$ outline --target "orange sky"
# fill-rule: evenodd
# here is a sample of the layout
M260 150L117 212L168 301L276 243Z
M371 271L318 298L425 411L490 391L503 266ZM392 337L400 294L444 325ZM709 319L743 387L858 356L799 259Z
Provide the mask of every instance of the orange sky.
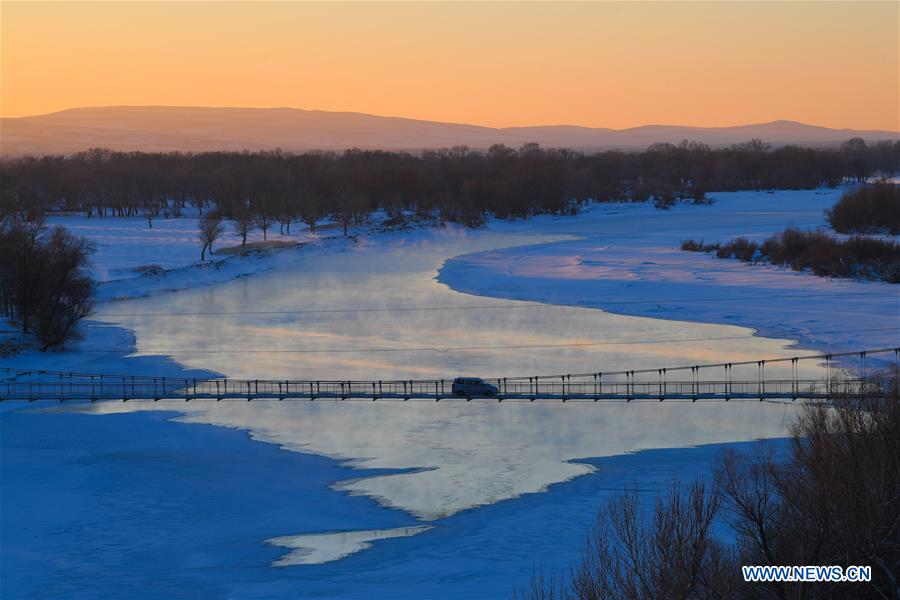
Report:
M313 109L354 111L495 126L565 123L619 128L645 124L725 125L788 119L835 127L900 130L900 2L743 2L461 3L115 2L3 2L0 6L0 114L6 117L39 114L77 106L124 105L286 106Z

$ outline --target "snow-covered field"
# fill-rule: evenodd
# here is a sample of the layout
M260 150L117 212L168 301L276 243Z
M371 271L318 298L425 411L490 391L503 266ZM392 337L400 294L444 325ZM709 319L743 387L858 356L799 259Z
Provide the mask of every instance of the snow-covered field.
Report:
M91 557L109 568L129 570L105 544L116 535L95 521L101 517L74 500L97 494L110 499L109 516L135 535L149 535L167 515L150 510L165 494L223 506L224 514L193 514L172 553L169 569L137 568L156 597L184 585L205 585L221 596L257 597L333 593L341 597L497 597L526 580L536 560L562 567L575 553L592 509L627 482L658 490L672 478L705 477L716 448L701 445L783 436L796 408L759 402L704 405L573 405L284 403L204 405L116 403L39 411L0 405L0 422L35 435L4 435L4 507L54 493L73 500L71 520L38 511L0 519L20 553L3 562L4 577L24 592L77 598L76 576L55 575L38 584L41 552L24 532L60 540L68 572L85 570ZM514 223L493 221L481 232L454 227L386 232L357 227L349 241L329 230L314 238L300 229L292 238L306 245L197 266L196 220L155 221L153 230L83 229L119 220L72 219L75 231L96 238L102 302L82 341L67 351L47 355L29 352L0 362L1 367L170 375L211 371L238 377L376 378L522 374L649 367L896 346L900 324L897 287L875 282L833 281L769 266L748 265L678 250L682 239L724 240L737 235L760 238L791 225L822 227L822 211L838 199L839 189L801 192L713 194L713 206L680 205L668 212L632 204L596 205L577 217L543 217ZM191 458L200 447L230 463L247 443L257 449L241 467L277 478L298 478L296 468L276 463L259 442L271 442L303 462L302 498L262 479L254 483L254 501L268 507L270 517L243 517L231 500L249 492L233 488L244 475L224 468L199 471ZM106 470L131 467L142 475L141 504L134 512L115 508L136 490L109 488ZM54 431L52 449L31 460L26 449L49 430ZM123 575L93 589L119 596L135 581ZM133 455L123 448L120 423L142 440ZM88 557L61 534L74 528L87 537ZM248 431L252 440L209 440L212 431ZM170 270L158 276L139 276L133 267L157 263ZM78 456L77 477L54 477L71 456ZM177 422L157 420L159 410L181 412ZM159 448L142 437L152 431L168 440ZM820 376L819 366L803 364L805 375ZM166 433L165 423L195 432ZM621 456L632 451L694 447ZM142 469L158 460L162 470Z
M92 239L96 250L92 258L92 269L99 286L97 298L102 301L136 297L202 285L220 283L273 268L272 255L296 245L303 248L323 248L346 243L339 239L340 228L326 219L313 234L304 224L292 223L290 234L284 233L276 222L265 236L258 228L252 228L247 237L247 250L242 253L241 237L228 221L224 221L223 234L201 263L200 257L201 247L198 235L198 213L187 209L181 217L155 218L151 228L143 217L87 217L81 214L57 214L46 219L49 226L62 225L74 234ZM358 233L375 228L386 217L381 213L372 215L371 224L365 228L357 228Z
M441 270L439 279L457 290L486 296L601 308L615 313L711 323L727 323L755 328L760 335L798 340L801 346L828 352L897 347L900 334L900 287L883 282L857 281L824 278L769 265L753 265L734 260L717 259L713 255L679 251L682 240L727 241L740 235L758 242L792 224L804 229L827 228L823 212L838 200L842 190L823 190L769 193L749 192L711 194L713 206L683 205L665 212L646 205L598 206L587 212L570 225L556 222L549 231L564 231L580 239L544 245L469 254L449 260Z
M150 227L146 219L140 216L128 217L87 217L82 214L57 214L46 219L49 226L62 225L76 235L87 237L96 243L96 252L93 258L95 277L102 282L131 278L140 274L134 269L156 265L167 270L191 265L200 262L201 246L198 235L198 216L195 211L186 210L182 217L154 218ZM277 224L267 232L268 241L292 241L303 242L317 237L310 234L306 228L295 224L292 228L294 235L281 235ZM223 235L214 245L215 250L241 245L241 238L226 220ZM253 229L248 236L247 243L263 242L263 233L258 229ZM218 262L225 258L224 254L207 253L207 261Z

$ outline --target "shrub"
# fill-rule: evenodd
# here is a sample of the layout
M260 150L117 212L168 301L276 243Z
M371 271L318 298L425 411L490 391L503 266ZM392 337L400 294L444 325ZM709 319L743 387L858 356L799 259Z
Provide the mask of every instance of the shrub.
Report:
M682 241L681 250L700 252L715 252L718 258L736 258L746 262L763 261L778 265L784 265L799 271L808 269L816 275L830 277L876 279L892 283L900 283L900 244L892 241L860 236L854 236L845 240L837 239L822 231L803 231L792 226L758 244L741 237L724 244L706 244L690 240Z
M703 240L697 242L691 239L682 241L681 245L681 249L685 251L700 252L711 252L717 250L720 245L718 242L713 244L704 244Z
M900 268L900 246L896 242L858 236L852 237L846 240L839 240L821 231L802 231L796 228L788 228L783 232L767 239L762 245L761 252L770 263L787 265L796 270L810 269L814 273L821 276L852 278L881 279L891 282L896 282L896 273Z
M733 257L748 262L752 261L755 257L758 249L758 244L742 237L738 237L731 242L718 246L716 250L716 254L718 258L728 258Z
M886 232L896 236L900 231L900 186L890 183L880 182L873 185L862 187L844 194L838 203L825 213L831 227L839 233L869 233Z
M133 271L143 277L151 277L156 276L160 274L164 271L163 267L157 264L147 264L134 267Z

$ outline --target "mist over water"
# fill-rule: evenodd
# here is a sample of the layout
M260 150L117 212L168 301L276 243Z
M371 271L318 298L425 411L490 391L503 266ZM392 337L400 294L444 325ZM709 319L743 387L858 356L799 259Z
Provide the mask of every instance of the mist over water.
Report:
M550 242L565 238L537 233L475 232L451 228L425 236L362 242L351 251L296 260L291 267L218 285L114 304L114 319L136 332L139 354L168 354L186 366L211 369L235 378L321 379L381 379L449 377L467 375L490 377L649 368L805 354L788 348L792 342L753 337L751 329L616 315L593 309L500 300L458 293L435 280L437 269L451 256L503 247ZM639 450L783 436L796 408L787 405L752 402L711 403L553 404L429 402L404 403L275 401L185 404L187 421L248 429L254 437L294 450L340 458L362 467L407 468L411 472L340 482L335 486L405 510L423 520L433 520L470 508L544 489L547 485L590 472L593 468L572 459L614 455ZM110 404L91 408L98 412L147 409L148 405ZM811 361L800 363L800 377L818 377L823 370ZM791 366L772 364L767 374L789 376ZM735 371L734 379L756 377L755 367Z

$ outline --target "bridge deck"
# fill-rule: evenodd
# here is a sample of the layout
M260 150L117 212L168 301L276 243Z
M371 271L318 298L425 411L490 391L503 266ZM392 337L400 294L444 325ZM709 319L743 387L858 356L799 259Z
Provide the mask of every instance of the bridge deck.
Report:
M54 378L42 377L38 379L20 378L0 381L0 400L12 401L207 400L350 400L468 400L523 401L546 400L554 401L711 400L819 400L847 394L878 393L880 384L849 378L827 382L819 380L687 381L603 381L599 379L583 381L490 380L499 393L467 397L453 394L451 380L407 381L318 381L199 379L195 380L117 376L60 376Z
M85 401L132 400L223 400L227 399L324 400L467 400L480 399L520 401L642 401L689 400L694 401L830 399L837 396L858 395L895 397L900 384L900 347L856 352L639 370L493 379L484 380L496 388L496 393L477 397L456 396L453 392L453 380L280 380L196 379L2 369L0 380L0 401L80 400ZM896 365L887 377L866 379L866 356L887 353L894 355ZM797 362L825 360L826 379L798 379ZM832 358L843 357L857 356L860 361L860 376L852 376L846 371L831 368ZM790 362L793 377L789 379L767 378L766 364ZM734 366L756 367L757 379L734 380ZM675 372L692 379L669 381Z

